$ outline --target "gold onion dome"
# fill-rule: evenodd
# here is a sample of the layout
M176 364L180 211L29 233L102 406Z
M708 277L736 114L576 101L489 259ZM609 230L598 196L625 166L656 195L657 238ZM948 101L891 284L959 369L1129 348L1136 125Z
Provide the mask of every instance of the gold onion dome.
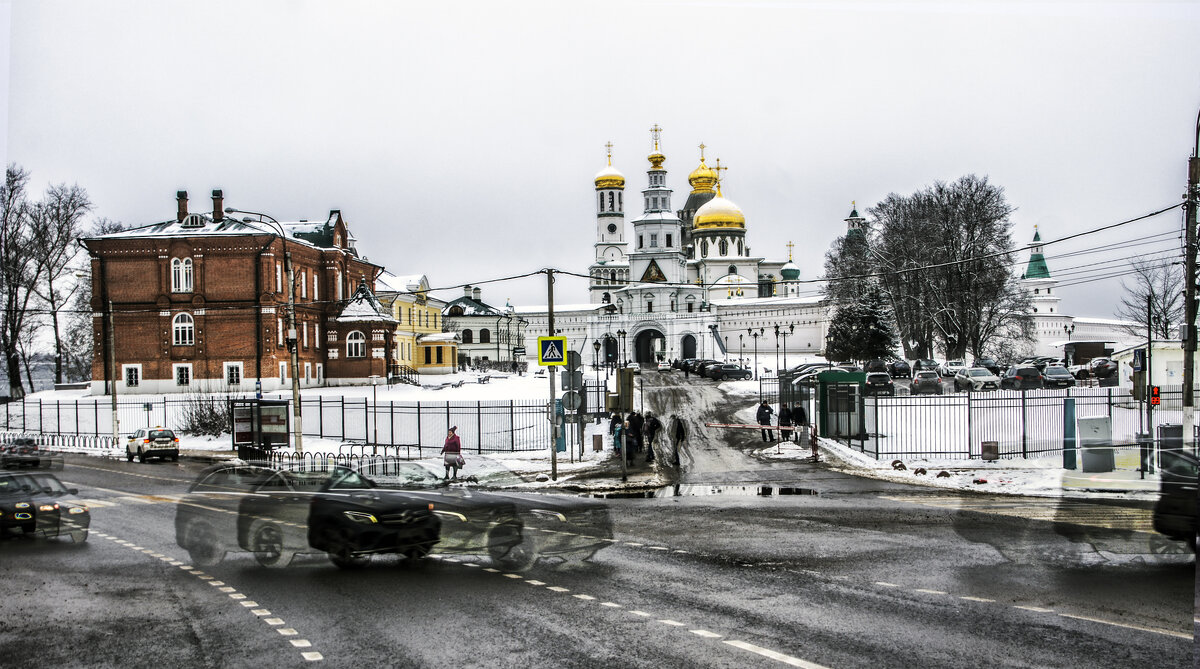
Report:
M693 187L693 193L708 192L712 191L717 181L717 173L706 165L702 156L701 158L700 165L688 175L688 183Z
M745 218L743 212L731 201L722 197L718 188L718 194L698 209L694 215L693 224L695 229L730 228L745 228Z
M661 170L666 157L659 151L656 143L655 149L648 157L649 162L650 162L653 170Z
M595 177L595 186L597 189L610 188L624 188L625 182L625 177L621 172L609 164L609 165L597 173Z

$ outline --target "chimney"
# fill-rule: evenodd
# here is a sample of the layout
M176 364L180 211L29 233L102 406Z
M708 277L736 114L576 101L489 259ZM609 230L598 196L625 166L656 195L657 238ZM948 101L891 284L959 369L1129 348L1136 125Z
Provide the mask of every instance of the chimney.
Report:
M182 223L188 214L188 198L187 191L182 191L177 191L177 222Z
M469 298L473 297L472 296L472 288L470 285L466 285L465 287L464 285L464 297Z
M221 189L214 189L212 192L213 210L212 217L214 222L220 222L224 219L223 202L223 194Z
M481 288L475 287L472 292L473 299L478 302L481 301Z

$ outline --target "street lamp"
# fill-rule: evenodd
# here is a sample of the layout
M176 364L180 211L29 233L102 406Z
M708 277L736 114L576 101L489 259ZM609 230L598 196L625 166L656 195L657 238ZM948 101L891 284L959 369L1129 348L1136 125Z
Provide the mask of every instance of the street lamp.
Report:
M619 357L622 363L625 364L627 355L626 352L626 336L628 333L622 329L617 331L617 334L620 339L620 346Z
M728 360L728 337L727 334L724 338L725 348L724 346L725 352L725 361L727 364Z
M1072 365L1073 352L1073 348L1071 345L1071 337L1076 328L1074 324L1069 325L1064 325L1064 331L1067 336L1067 344L1064 348L1064 353L1065 351L1067 359L1066 361L1068 366Z
M372 404L373 426L373 438L372 443L376 450L378 445L378 415L377 392L377 383L380 375L371 375L370 378L372 385Z
M788 336L794 333L794 324L789 324L788 329L781 332L784 341L783 348L783 368L786 370L788 366L787 363L787 348L786 344Z
M777 323L774 327L775 343L776 348L775 365L776 378L779 379L779 349L780 345L779 341L780 335L780 327Z
M738 363L740 367L744 363L744 340L743 342L744 334L739 333L738 337L739 339L739 356Z
M601 345L599 338L593 342L594 358L594 368L596 376L596 385L600 386L599 373L599 366L598 362ZM605 395L605 392L601 392L600 397L601 405L595 408L598 409L602 408ZM596 411L597 420L599 420L600 411Z
M289 327L287 335L288 346L290 350L292 387L294 446L296 452L302 452L302 417L300 399L300 391L298 349L295 301L296 289L292 257L287 245L287 236L281 225L275 218L262 213L228 207L224 212L229 214L240 213L258 216L260 222L267 218L279 231L279 235L283 248L289 287L288 299Z
M760 327L756 333L753 328L748 328L748 334L754 339L754 379L758 380L757 345L757 341L759 337L764 335L766 329Z

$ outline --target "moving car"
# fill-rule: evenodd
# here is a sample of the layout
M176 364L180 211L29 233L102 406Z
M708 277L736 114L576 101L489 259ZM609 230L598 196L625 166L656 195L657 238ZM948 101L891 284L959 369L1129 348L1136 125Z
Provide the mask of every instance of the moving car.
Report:
M1174 540L1186 542L1194 552L1197 547L1197 490L1200 477L1200 464L1195 456L1178 449L1166 449L1160 452L1160 494L1153 510L1152 521L1154 530Z
M1103 379L1108 378L1116 374L1118 370L1118 364L1109 358L1101 357L1092 359L1088 365L1088 373L1092 376L1098 379Z
M0 445L0 468L11 469L27 468L32 469L38 468L63 470L64 462L62 454L41 449L33 438L27 437L16 437L5 443Z
M752 375L751 371L734 364L723 364L708 368L708 374L711 378L722 381L751 379Z
M1040 371L1034 366L1024 366L1014 365L1008 369L1001 378L1000 388L1005 389L1020 390L1039 389L1043 388L1043 377Z
M672 363L665 361L661 361L657 363L657 370L662 371L672 370Z
M915 395L928 393L940 395L944 393L940 376L935 371L929 370L922 370L915 373L911 382L910 389L910 394Z
M28 473L0 473L0 535L19 531L22 535L49 538L68 536L76 543L86 542L90 525L90 513L86 506L74 500L64 499L66 495L75 495L79 492L73 488L68 488L52 474L47 472L32 472Z
M984 367L963 368L955 375L954 380L955 391L975 391L994 390L999 388L1000 378Z
M297 553L326 553L339 569L360 566L376 553L399 553L415 561L425 557L439 539L441 523L430 502L401 492L376 488L369 479L346 467L337 466L327 470L280 469L238 462L215 465L204 470L176 505L175 531L177 544L188 552L196 566L211 566L221 562L229 551L249 551L263 567L286 567Z
M179 453L179 440L172 430L160 427L139 429L129 436L126 446L126 453L127 461L132 462L135 457L142 463L152 457L169 458L173 461L178 461Z
M630 362L625 365L625 368L633 370L633 374L637 375L641 375L641 367L640 363L634 362Z
M1043 375L1043 383L1045 388L1066 388L1076 386L1076 379L1067 368L1057 365L1048 365Z
M912 370L907 361L900 359L891 362L887 367L887 372L894 378L900 378L911 379L912 375Z
M885 372L874 372L867 374L863 391L864 395L895 395L895 388L891 376Z

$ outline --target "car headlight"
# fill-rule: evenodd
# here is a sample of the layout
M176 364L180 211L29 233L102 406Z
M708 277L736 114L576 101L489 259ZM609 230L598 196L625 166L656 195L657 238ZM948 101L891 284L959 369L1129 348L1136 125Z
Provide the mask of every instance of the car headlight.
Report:
M59 504L43 504L38 507L38 510L46 512L57 510L59 508Z
M20 502L15 505L16 508L22 509L26 508L30 508L30 503L26 502Z
M354 511L344 511L343 514L349 519L357 523L368 524L374 524L378 523L377 517L369 513Z
M80 514L87 513L88 509L85 507L71 507L69 510L69 514Z

